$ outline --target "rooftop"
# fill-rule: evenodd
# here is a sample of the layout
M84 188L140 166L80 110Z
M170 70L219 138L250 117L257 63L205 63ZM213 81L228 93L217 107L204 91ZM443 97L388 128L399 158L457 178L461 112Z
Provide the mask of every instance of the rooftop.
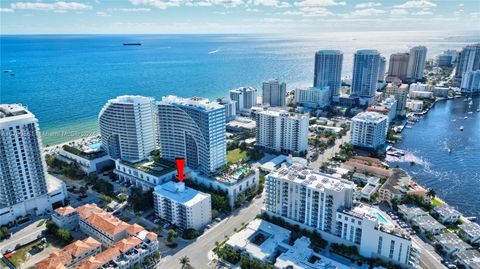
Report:
M169 182L159 185L155 187L154 193L161 195L169 199L186 206L191 206L209 197L210 195L201 192L185 186L184 182L177 182L169 181Z
M384 121L385 121L389 118L388 117L382 114L375 112L361 112L352 118L352 122L357 121L361 121L371 123L378 123Z
M333 177L330 175L318 172L308 168L298 163L294 163L289 166L284 166L270 173L270 176L287 180L293 181L293 182L307 186L309 188L315 189L323 191L326 189L335 190L333 191L340 192L345 188L350 189L354 189L355 185L353 182Z
M456 254L457 258L470 266L470 268L476 269L480 269L480 252L476 250L466 250L458 253Z
M380 54L377 50L365 49L363 50L357 50L355 53L355 55L380 55Z
M350 266L340 263L329 258L325 257L313 252L310 246L311 243L309 238L305 237L301 237L295 241L294 245L285 252L280 255L276 260L275 264L275 268L307 269L347 269L351 268Z
M152 103L154 100L155 99L151 97L147 97L136 95L126 95L122 96L119 96L115 98L108 101L110 103L114 103L133 104L139 104Z
M398 206L398 210L404 214L409 215L421 216L422 215L428 215L428 213L417 206L413 205L405 204L403 204Z
M6 118L11 118L20 116L24 115L33 116L26 108L19 104L0 104L0 120Z
M48 256L36 264L36 268L41 269L52 269L65 268L69 264L76 258L81 256L85 253L89 252L93 250L101 247L101 243L90 237L83 240L78 240L68 245L64 248L58 251L52 253Z
M398 168L393 168L395 169L391 169L392 173L388 178L381 188L386 189L395 194L401 194L402 192L401 190L403 185L404 185L408 184L411 178L406 171Z
M226 243L228 246L246 251L252 256L260 260L264 260L273 257L280 243L287 242L290 237L291 232L288 230L266 221L260 219L256 219L251 222L244 229L233 235L230 238ZM263 240L259 240L258 237L262 237Z
M120 160L121 164L123 164L139 170L146 173L150 174L154 176L159 177L169 173L175 171L174 165L167 162L166 161L161 163L162 162L148 161L142 161L134 163L126 161Z
M344 53L339 50L320 50L316 52L316 54L331 55L344 55L342 54Z
M452 250L456 249L458 250L462 250L466 249L471 248L471 246L458 237L458 235L454 233L445 233L447 234L442 234L435 236L435 238L439 244L440 244L445 248Z
M225 107L217 102L212 102L208 100L210 99L204 98L193 97L189 98L184 98L171 95L167 95L169 96L163 96L162 99L161 103L169 104L172 105L176 105L194 107L199 108L203 110L208 111L219 109Z
M309 115L307 114L298 113L292 112L288 112L287 110L275 107L270 107L270 108L259 111L258 114L261 114L276 117L285 117L293 119L302 119L307 118L308 120Z
M74 212L76 212L76 211L73 207L69 206L65 206L67 207L62 207L55 209L55 212L59 215L61 216L65 216L70 214Z
M421 216L418 216L413 218L412 220L421 228L428 230L445 229L446 227L433 218L431 215L425 215Z
M480 225L476 223L472 222L468 223L462 224L458 226L462 231L471 236L474 238L480 237Z
M462 214L454 208L448 205L440 205L433 208L433 210L439 214L441 216L448 217L452 217L461 216Z

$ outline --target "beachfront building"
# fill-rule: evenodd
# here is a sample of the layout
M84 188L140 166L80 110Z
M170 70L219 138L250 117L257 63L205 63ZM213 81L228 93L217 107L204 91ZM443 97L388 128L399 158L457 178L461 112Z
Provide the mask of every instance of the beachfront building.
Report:
M197 230L201 229L206 225L211 222L211 198L210 194L203 193L188 187L185 187L185 183L169 181L169 182L157 186L153 192L154 202L154 210L156 215L161 218L184 229L192 228Z
M417 206L416 205L404 204L398 206L398 212L406 221L410 221L414 218L424 216L426 216L430 214Z
M100 148L84 150L83 148L77 146L67 145L63 145L59 151L58 156L59 159L67 163L75 163L80 170L87 174L100 173L106 169L108 169L114 164L107 152Z
M173 161L177 158L185 158L187 166L193 169L197 169L203 173L209 174L226 164L227 160L226 155L226 136L225 107L215 102L211 102L207 99L194 97L190 98L182 98L174 96L164 96L160 102L157 102L158 121L157 128L161 157L168 161Z
M257 128L256 133L256 145L267 150L272 150L284 153L287 152L298 152L296 153L306 152L308 145L308 130L309 118L308 114L291 113L284 110L267 109L257 113L256 116L256 124Z
M316 52L315 56L314 77L314 87L316 88L323 89L327 87L330 91L329 100L333 99L337 99L340 95L341 82L341 78L343 58L343 52L336 50L321 50Z
M235 118L237 114L237 102L232 100L228 98L221 98L219 101L219 103L225 107L225 112L226 122L228 122L235 119Z
M374 100L376 92L378 76L378 72L380 67L380 53L375 50L358 50L354 56L354 60L352 80L351 91L351 96L354 97L360 98L360 104L371 104Z
M435 236L435 240L437 243L446 254L447 256L451 256L459 252L461 252L471 248L471 246L461 239L457 234L453 233L444 233L446 234L442 234Z
M372 258L380 258L406 267L413 268L418 264L420 255L419 248L412 242L411 237L402 230L398 228L390 221L377 209L365 204L360 204L353 208L345 208L338 211L335 216L336 224L335 234L340 238L357 246L359 250L359 254L365 257Z
M112 159L119 159L132 162L148 159L151 153L156 147L155 135L154 106L154 99L149 97L124 95L110 100L104 106L98 116L102 141L102 146Z
M159 162L146 160L134 163L120 160L115 160L115 168L113 171L117 176L120 183L124 183L128 185L132 185L145 191L156 187L157 185L162 184L173 179L176 174L175 163L166 161Z
M388 96L394 96L394 97L397 101L397 110L396 115L399 116L404 116L406 113L406 105L409 88L408 84L403 84L398 81L395 81L391 83L388 83L385 91L385 95Z
M277 215L309 227L330 233L334 233L335 229L335 215L337 210L342 207L351 207L353 204L353 199L355 188L355 183L341 179L335 178L330 175L316 172L299 163L289 163L274 171L267 175L266 180L266 192L267 196L265 206L266 211L272 214Z
M425 234L429 233L432 234L436 235L441 233L447 228L432 217L432 216L428 214L429 215L418 216L411 219L411 223L414 225L418 226L421 232Z
M239 88L230 90L230 99L237 102L236 110L236 114L240 114L242 112L248 112L252 107L256 105L257 101L257 91L258 90L253 87L241 87Z
M87 258L93 255L96 255L101 252L101 243L91 237L88 237L82 240L78 240L66 246L62 249L54 252L48 255L48 256L37 263L35 265L37 269L47 269L56 268L60 269L65 268L72 268Z
M452 67L455 62L456 64L459 54L459 52L455 50L447 50L443 52L436 57L436 65L439 67Z
M408 66L407 73L407 77L408 79L413 81L422 79L424 75L424 71L426 62L427 52L427 48L424 46L415 46L410 49L409 54Z
M406 102L406 107L409 111L416 112L422 112L423 110L423 101L421 100L410 100Z
M305 89L295 89L295 103L302 106L315 109L320 108L324 108L330 104L331 96L331 92L329 87L317 88L319 87L312 87Z
M352 118L350 144L357 146L369 148L376 149L384 145L386 140L388 124L388 117L382 114L374 112L363 112L358 114Z
M42 152L41 138L37 118L26 108L17 104L0 104L0 111L0 225L6 225L27 214L38 215L48 212L52 210L52 204L58 203L62 203L67 196L66 185L61 181L48 174L45 161Z
M471 71L475 71L480 69L480 43L476 43L478 44L469 45L463 48L460 53L459 58L457 62L455 73L455 80L458 82L462 81L465 74L466 73Z
M480 92L480 70L475 70L477 71L470 71L466 72L462 78L461 87L462 92L469 93L476 93Z
M263 105L267 105L273 107L285 107L286 97L286 84L285 82L281 82L277 79L272 79L262 83L262 103Z
M404 81L407 79L407 75L409 58L409 53L394 53L390 55L389 66L387 77L387 82L392 82L397 79Z

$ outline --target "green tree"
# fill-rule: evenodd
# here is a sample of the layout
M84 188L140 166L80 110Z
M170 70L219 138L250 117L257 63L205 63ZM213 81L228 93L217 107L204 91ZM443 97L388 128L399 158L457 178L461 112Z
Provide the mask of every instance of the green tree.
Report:
M187 256L183 256L183 257L179 259L180 264L182 265L182 269L189 269L194 268L190 265L190 261L188 257Z
M168 231L167 240L168 242L172 242L173 240L174 239L178 237L178 233L175 230L171 229Z

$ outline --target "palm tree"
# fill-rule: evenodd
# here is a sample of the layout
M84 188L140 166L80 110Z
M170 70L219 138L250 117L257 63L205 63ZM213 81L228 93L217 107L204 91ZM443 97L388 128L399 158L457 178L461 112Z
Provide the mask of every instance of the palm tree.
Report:
M188 257L187 256L183 256L183 257L179 259L181 266L182 264L182 269L188 269L193 267L190 265L190 261Z
M427 193L427 196L433 198L437 197L436 196L436 192L432 189L430 188Z

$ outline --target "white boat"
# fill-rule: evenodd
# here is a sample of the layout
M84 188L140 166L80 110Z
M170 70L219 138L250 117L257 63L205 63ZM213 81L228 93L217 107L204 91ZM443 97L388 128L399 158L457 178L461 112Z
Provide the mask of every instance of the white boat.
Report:
M465 120L469 118L467 117L466 115L464 118Z
M462 131L464 130L464 126L460 126L459 130Z
M467 114L474 114L472 113L474 112L471 111L467 112Z

